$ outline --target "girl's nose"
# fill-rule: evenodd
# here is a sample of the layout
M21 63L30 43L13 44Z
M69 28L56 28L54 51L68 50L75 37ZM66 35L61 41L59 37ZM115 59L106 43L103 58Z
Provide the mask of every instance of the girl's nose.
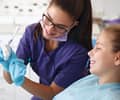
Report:
M93 54L93 49L88 52L88 56L90 56L90 58Z

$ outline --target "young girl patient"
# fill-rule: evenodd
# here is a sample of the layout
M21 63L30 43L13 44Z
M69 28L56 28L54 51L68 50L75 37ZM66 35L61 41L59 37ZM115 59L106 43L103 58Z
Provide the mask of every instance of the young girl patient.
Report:
M91 75L77 81L70 86L62 92L55 96L53 100L92 100L120 100L120 25L110 25L103 30L97 40L96 45L88 54L90 57L90 69Z

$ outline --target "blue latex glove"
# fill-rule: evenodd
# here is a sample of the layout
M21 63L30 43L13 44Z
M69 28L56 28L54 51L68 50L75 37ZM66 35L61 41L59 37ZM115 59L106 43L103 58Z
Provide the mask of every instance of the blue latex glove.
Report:
M23 84L24 82L24 77L26 73L26 66L24 65L24 61L20 59L16 58L17 59L12 59L9 65L9 70L11 77L11 78L15 85L19 86Z
M7 45L3 45L1 46L0 47L0 63L3 67L5 70L9 72L9 64L11 60L12 59L16 58L16 56L11 47Z

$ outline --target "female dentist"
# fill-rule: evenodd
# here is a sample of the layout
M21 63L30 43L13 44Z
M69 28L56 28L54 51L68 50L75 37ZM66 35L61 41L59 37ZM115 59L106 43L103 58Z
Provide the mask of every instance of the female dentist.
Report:
M51 0L51 1L46 11L43 13L42 18L39 23L32 24L27 27L23 36L21 39L16 53L17 57L12 55L15 53L11 52L11 56L8 58L11 58L5 62L9 64L6 66L8 70L4 72L4 76L6 80L10 83L13 82L13 83L22 87L27 91L34 95L35 96L31 99L34 100L50 100L57 94L62 91L71 84L75 81L87 75L88 74L87 70L85 66L88 59L88 57L87 52L92 48L91 41L92 18L91 9L91 5L90 0ZM31 80L24 76L26 72L26 66L29 62L33 70L40 78L39 83L37 83Z

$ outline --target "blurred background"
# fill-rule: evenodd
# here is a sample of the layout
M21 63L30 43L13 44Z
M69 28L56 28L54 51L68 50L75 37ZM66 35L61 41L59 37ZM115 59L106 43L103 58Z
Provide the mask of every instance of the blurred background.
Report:
M20 38L24 32L25 28L28 24L34 23L39 21L41 18L42 13L44 12L49 2L49 0L0 0L0 42L2 42L7 43L11 38L15 38L14 39L11 45L15 51L18 44ZM116 19L120 19L120 9L119 11L120 0L91 0L92 4L93 12L93 40L96 39L97 35L99 34L100 30L106 20L107 21ZM30 99L32 95L22 89L22 88L14 86L15 85L8 85L3 78L2 72L2 68L0 65L0 100L30 100ZM38 77L32 71L30 67L28 67L26 76L27 76L33 80L36 81L38 81Z

